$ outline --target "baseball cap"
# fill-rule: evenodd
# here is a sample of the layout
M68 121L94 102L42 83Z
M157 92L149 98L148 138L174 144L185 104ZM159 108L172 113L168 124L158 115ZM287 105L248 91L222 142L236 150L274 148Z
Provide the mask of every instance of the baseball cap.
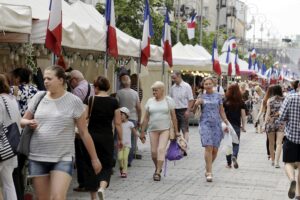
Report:
M121 107L120 110L123 114L124 112L129 118L130 113L129 109L125 107Z

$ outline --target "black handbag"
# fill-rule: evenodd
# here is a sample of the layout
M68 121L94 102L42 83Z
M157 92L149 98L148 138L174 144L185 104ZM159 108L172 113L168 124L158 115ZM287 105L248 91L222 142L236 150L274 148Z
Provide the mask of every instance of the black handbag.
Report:
M27 125L23 128L19 144L17 148L17 152L26 156L29 156L30 148L30 143L33 132L34 134L34 129L31 129L29 125ZM42 94L36 105L34 109L33 118L34 116L34 114L37 109L39 104L46 94L46 92L43 93L45 94Z
M3 129L3 131L0 136L0 162L8 159L14 157L17 153L17 148L20 141L20 133L19 128L16 122L14 122L7 126L3 123L2 125ZM1 96L1 97L3 101L7 112L10 118L11 121L12 119L11 115L9 111L7 102L4 97Z

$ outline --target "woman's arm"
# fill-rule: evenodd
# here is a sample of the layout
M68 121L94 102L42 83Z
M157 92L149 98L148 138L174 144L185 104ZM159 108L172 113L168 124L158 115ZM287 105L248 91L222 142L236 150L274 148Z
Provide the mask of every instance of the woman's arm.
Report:
M94 143L88 131L86 124L86 114L85 112L79 117L81 118L76 119L76 124L78 128L80 136L89 154L91 159L92 165L96 174L97 174L101 171L102 167L97 155Z
M36 120L34 119L33 118L33 114L31 112L27 111L26 111L23 117L20 122L21 127L23 128L27 125L29 125L31 129L36 129L38 125Z
M229 125L229 121L228 120L225 112L224 109L223 105L221 103L219 111L221 117L223 121L226 125Z
M116 111L115 109L114 118L114 124L117 131L118 137L118 144L119 148L122 148L123 144L122 143L122 137L123 139L122 135L123 137L122 126L121 113L119 109L117 109Z
M270 116L270 111L271 113L270 108L270 103L268 100L267 104L267 108L265 117L264 122L266 123Z
M149 111L145 111L147 112L145 113L143 121L141 127L141 131L140 136L141 138L145 138L145 130L148 125L149 119L149 115L150 117Z

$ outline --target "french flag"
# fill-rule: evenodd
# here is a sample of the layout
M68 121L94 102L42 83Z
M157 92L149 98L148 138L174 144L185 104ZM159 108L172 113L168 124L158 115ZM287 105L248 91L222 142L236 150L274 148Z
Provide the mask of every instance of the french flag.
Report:
M45 42L45 46L56 55L59 56L61 55L61 51L62 33L62 4L61 0L52 0L50 1L49 12L50 10L49 16L47 29Z
M187 24L187 31L189 40L193 39L195 36L196 20L196 14L194 14L188 19Z
M248 63L248 69L251 70L252 66L252 61L251 54L249 54Z
M265 75L265 74L267 70L265 63L263 63L261 67L260 72L261 75Z
M240 70L240 68L238 62L238 49L236 49L235 62L235 67L236 75L240 76L241 75Z
M252 56L250 57L255 59L256 57L256 51L254 47L251 51L250 55Z
M232 64L230 58L230 46L228 46L228 49L226 58L226 62L228 65L228 74L226 75L231 76L232 74Z
M148 0L145 0L145 4L144 19L143 34L141 46L141 64L145 66L147 66L148 60L150 56L150 41L154 34L153 30L152 21L150 13L149 3Z
M115 58L119 57L118 56L117 38L115 20L114 1L115 0L106 0L106 6L105 15L107 27L107 50L109 55L114 57Z
M170 20L169 18L168 9L166 9L166 15L165 17L163 31L162 44L164 51L163 56L163 60L167 62L171 68L173 66L172 49L171 32Z
M216 38L213 43L212 58L213 67L213 71L220 76L222 72L221 73L221 68L218 55L218 51L216 42Z
M237 47L236 38L233 36L229 38L224 42L222 49L222 52L228 51L228 47L229 47L229 51L231 51Z

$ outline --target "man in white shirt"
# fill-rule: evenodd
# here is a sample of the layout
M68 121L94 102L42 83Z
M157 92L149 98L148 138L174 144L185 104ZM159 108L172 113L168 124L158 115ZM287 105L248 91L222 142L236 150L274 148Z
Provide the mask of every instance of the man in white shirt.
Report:
M190 111L193 105L194 101L192 90L191 86L189 84L182 80L182 77L180 72L174 72L171 76L172 80L174 83L170 90L170 96L174 99L175 103L175 109L178 125L178 131L179 133L181 129L182 130L185 140L188 141L189 137L189 125L188 121L190 113Z

